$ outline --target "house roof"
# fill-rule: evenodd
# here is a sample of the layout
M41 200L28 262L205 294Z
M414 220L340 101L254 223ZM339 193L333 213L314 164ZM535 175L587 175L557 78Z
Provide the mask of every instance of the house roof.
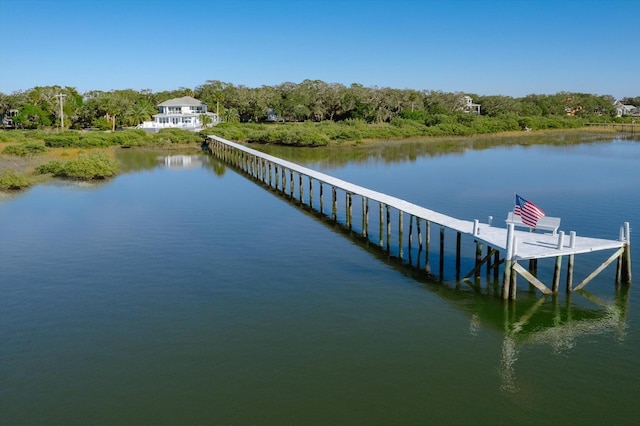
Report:
M170 99L166 101L159 104L158 106L200 106L204 104L204 103L194 98L189 96L185 96L185 97Z

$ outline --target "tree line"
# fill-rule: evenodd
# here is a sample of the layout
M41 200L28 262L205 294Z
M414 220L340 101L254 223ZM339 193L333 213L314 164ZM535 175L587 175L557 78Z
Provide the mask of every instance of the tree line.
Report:
M157 112L157 105L169 99L185 96L192 96L206 103L209 111L217 113L222 120L229 123L274 121L289 122L362 120L368 123L389 123L398 118L422 121L428 126L442 122L443 117L458 115L465 110L464 95L470 96L474 103L481 104L480 115L490 117L564 117L568 115L598 121L616 118L613 96L565 92L548 95L530 95L518 98L500 95L482 96L468 93L374 87L368 87L355 83L348 86L337 83L327 83L320 80L305 80L300 83L287 82L273 86L250 87L214 80L209 80L197 87L156 92L146 89L138 91L130 89L107 91L94 90L81 94L73 87L41 86L8 94L0 93L0 113L18 111L12 120L21 128L41 128L61 125L60 94L64 95L63 112L64 120L63 127L75 129L94 128L131 127L148 120ZM620 100L625 104L640 106L640 97L628 97Z

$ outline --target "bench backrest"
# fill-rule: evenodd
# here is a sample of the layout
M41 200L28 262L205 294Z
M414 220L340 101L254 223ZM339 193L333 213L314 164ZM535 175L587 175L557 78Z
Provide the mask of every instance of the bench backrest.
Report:
M531 229L538 230L551 231L554 235L560 226L561 218L556 217L544 216L538 220L535 227L531 227L523 223L522 219L519 215L515 215L513 212L509 212L505 223L512 223L516 226L527 227Z

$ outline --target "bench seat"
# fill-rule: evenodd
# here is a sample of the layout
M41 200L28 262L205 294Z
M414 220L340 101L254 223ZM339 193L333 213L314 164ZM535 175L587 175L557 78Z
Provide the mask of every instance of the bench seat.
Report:
M522 219L519 215L515 215L513 212L509 212L505 223L513 223L517 227L524 227L528 228L532 231L545 231L550 232L554 235L556 234L560 225L561 219L557 217L544 216L538 220L535 227L531 227L523 223Z

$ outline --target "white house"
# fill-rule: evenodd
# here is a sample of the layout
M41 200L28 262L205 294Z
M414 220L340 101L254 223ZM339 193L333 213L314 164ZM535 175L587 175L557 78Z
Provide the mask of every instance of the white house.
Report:
M220 121L216 113L207 112L206 104L190 96L171 99L161 103L158 106L159 113L154 115L152 121L146 121L136 127L152 132L156 132L165 128L176 128L193 131L197 131L201 130L205 127L215 126ZM203 116L209 117L209 122L203 125Z
M638 113L638 109L633 105L627 105L623 104L618 100L616 100L613 104L616 109L616 116L618 117L634 115Z
M475 113L475 114L480 115L480 110L481 106L482 105L473 103L472 99L470 96L466 95L462 97L462 109L463 111Z

